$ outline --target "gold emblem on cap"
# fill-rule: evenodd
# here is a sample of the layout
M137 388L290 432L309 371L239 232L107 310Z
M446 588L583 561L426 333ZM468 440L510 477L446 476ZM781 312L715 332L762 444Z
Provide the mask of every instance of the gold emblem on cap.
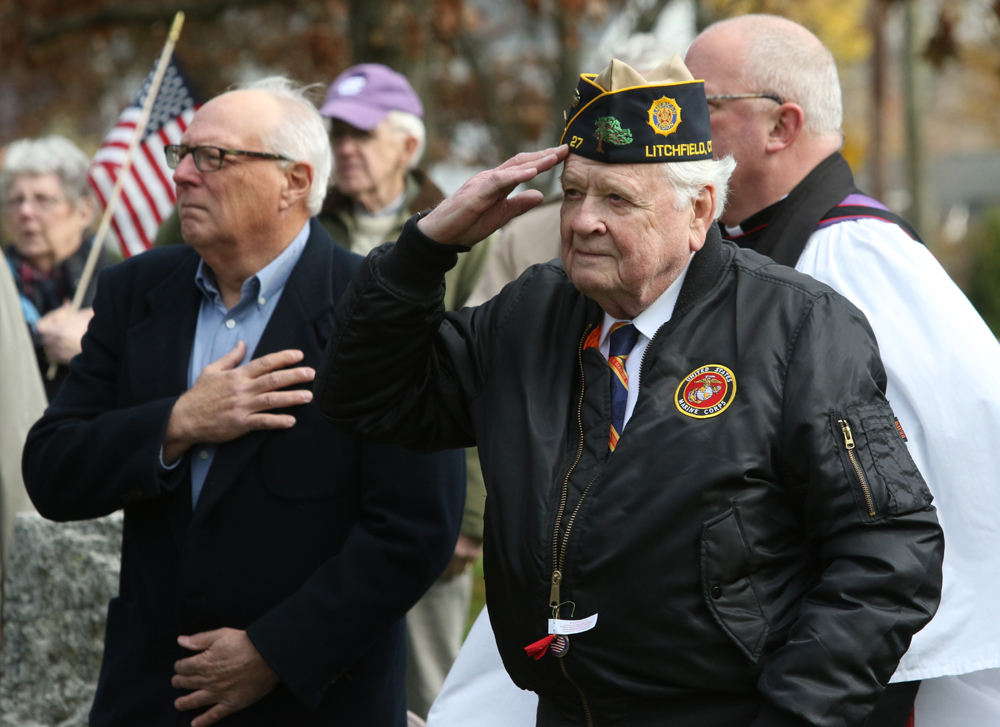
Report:
M581 95L578 89L574 89L572 97L572 107L575 108L580 104L581 99Z
M649 109L649 118L648 123L656 134L668 136L675 131L681 122L681 109L675 100L664 96L654 102Z

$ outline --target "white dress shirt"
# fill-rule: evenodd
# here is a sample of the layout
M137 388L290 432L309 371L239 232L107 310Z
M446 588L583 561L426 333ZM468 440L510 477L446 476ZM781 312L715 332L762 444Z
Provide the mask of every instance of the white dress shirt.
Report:
M643 355L648 345L660 327L671 319L679 294L694 255L693 253L678 277L648 308L630 321L639 333L635 344L624 363L628 380L628 390L627 403L622 428L623 433L635 407L640 387L640 369ZM619 320L605 313L599 343L600 352L608 359L610 350L610 332L613 324Z

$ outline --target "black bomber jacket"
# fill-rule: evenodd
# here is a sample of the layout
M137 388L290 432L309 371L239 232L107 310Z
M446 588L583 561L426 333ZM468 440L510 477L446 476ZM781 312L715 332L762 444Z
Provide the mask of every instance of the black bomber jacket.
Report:
M578 292L557 262L533 267L486 305L445 314L442 279L457 253L424 237L411 219L397 243L374 250L335 310L335 327L316 384L318 404L337 424L354 434L421 450L478 445L488 491L484 558L491 620L506 669L517 685L540 694L539 725L720 727L861 726L916 631L928 623L939 602L943 540L930 497L884 395L886 378L873 334L863 314L839 294L809 277L720 239L714 228L689 267L672 319L657 332L644 354L637 404L613 455L607 456L610 421L610 370L601 352L585 343L604 316L597 303ZM571 636L565 655L531 659L523 648L547 635L553 601L562 620L599 616L594 629Z

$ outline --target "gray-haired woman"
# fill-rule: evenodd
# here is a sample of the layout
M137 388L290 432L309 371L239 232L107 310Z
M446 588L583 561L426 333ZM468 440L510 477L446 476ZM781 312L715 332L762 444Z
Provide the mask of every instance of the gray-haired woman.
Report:
M54 381L45 381L49 400L53 398L66 374L69 360L80 351L80 343L93 312L90 307L96 288L96 273L89 286L80 311L73 313L68 303L76 291L91 244L91 235L86 231L93 218L94 208L87 181L88 157L70 141L58 135L39 139L14 141L7 149L0 172L0 198L6 235L10 242L6 256L20 296L21 307L32 336L41 369L45 371L51 361L61 365ZM103 250L98 261L98 270L109 263Z

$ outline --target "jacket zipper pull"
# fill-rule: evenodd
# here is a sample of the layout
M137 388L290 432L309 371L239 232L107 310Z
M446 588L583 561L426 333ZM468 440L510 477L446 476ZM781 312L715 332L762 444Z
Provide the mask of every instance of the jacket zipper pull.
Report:
M849 459L858 477L868 508L868 513L870 517L874 519L877 515L875 507L874 498L863 470L855 454L855 444L849 423L845 418L837 421L841 426Z
M841 426L845 441L845 445L848 451L855 449L855 444L848 420L842 419L838 421Z
M560 586L562 575L559 570L554 570L552 576L550 595L550 607L555 608L561 603L560 598Z

